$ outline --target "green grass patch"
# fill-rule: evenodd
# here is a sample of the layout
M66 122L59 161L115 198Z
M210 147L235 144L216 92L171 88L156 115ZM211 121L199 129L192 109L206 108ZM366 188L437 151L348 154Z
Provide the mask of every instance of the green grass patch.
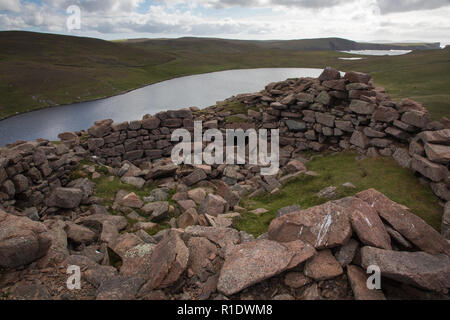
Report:
M291 182L282 189L280 194L272 196L267 194L253 199L243 199L241 203L248 211L260 208L266 208L269 212L258 217L250 213L244 214L242 218L234 223L236 228L258 236L266 232L270 223L275 217L278 210L284 207L292 205L300 205L304 209L324 203L329 200L317 198L316 194L321 190L329 186L338 187L339 198L350 196L367 189L374 188L383 193L392 200L409 207L411 211L423 219L435 229L440 230L442 215L442 208L438 205L439 200L428 187L423 186L411 171L400 167L393 159L385 158L366 159L361 161L356 160L356 153L343 153L334 155L317 156L307 164L308 169L320 173L319 177L302 176ZM342 184L350 182L355 185L356 189L343 188Z
M235 101L231 102L223 102L218 104L218 106L223 106L223 110L221 111L229 112L233 115L240 114L247 114L247 110L246 105L238 101Z
M157 234L158 232L169 229L171 228L169 224L167 223L161 223L156 226L156 227L151 229L151 230L146 231L149 235L153 236Z
M236 116L229 116L231 117L227 117L225 118L225 122L226 124L243 123L248 121L240 117Z
M112 201L118 191L123 190L129 192L133 192L140 197L145 197L149 196L150 192L155 188L153 185L149 185L145 186L141 189L137 189L135 186L123 183L117 176L111 181L109 177L103 176L98 179L93 180L96 185L95 192L95 196L100 197L108 201Z

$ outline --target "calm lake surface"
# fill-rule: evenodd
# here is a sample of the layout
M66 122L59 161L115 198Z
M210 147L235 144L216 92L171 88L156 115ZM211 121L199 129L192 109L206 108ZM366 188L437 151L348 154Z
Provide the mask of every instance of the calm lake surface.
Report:
M412 50L353 50L349 51L340 51L351 54L364 55L383 56L391 56L402 55L407 54L412 52Z
M268 68L262 69L234 70L182 77L147 86L124 94L100 100L56 107L34 111L9 118L0 122L0 146L20 140L33 140L39 138L57 140L57 135L62 132L88 129L95 121L105 119L112 119L117 122L141 119L146 114L154 114L161 111L172 110L194 106L204 108L237 94L262 91L269 82L283 81L289 78L310 77L318 77L323 69L287 68Z

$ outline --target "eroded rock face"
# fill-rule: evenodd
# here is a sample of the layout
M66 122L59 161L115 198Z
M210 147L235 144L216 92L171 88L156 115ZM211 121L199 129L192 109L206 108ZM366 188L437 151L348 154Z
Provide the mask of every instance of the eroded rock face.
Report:
M438 255L433 255L423 252L400 252L384 250L371 247L363 247L361 251L362 267L367 268L372 265L378 266L381 270L382 276L396 280L400 282L420 287L428 290L447 293L450 286L450 257L444 254Z
M431 254L437 254L446 252L449 253L449 247L444 238L434 229L419 217L410 212L402 206L396 203L374 189L371 189L357 194L356 196L369 204L372 208L376 210L381 217L385 220L396 230L422 250Z
M146 289L159 289L168 287L175 283L180 278L187 266L189 258L189 251L178 232L174 231L170 231L164 238L153 250L153 251L149 265L148 273L146 275L149 279L145 285Z
M288 242L296 240L301 240L310 244L318 249L331 248L344 244L349 240L352 234L352 230L350 222L350 212L348 209L338 205L333 202L328 203L305 210L285 215L272 221L269 228L269 239L281 242Z
M0 209L0 267L5 268L14 268L28 264L44 256L50 247L52 238L48 233L46 227L42 224L31 220L27 218L19 217L9 214Z
M314 250L305 250L304 255L299 256L299 251L294 251L287 245L268 240L258 240L260 241L249 242L236 246L232 252L226 256L224 264L220 274L217 287L219 291L228 296L232 295L246 288L287 270L291 265L293 258L296 259L296 265L308 259L314 254ZM296 241L300 247L309 246L300 241Z

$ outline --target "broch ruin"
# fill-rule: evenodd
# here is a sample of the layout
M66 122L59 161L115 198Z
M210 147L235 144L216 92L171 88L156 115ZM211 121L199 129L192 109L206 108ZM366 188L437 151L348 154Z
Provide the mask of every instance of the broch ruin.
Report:
M0 291L5 299L98 299L102 300L159 299L203 300L208 299L273 299L284 300L355 299L359 300L408 299L447 299L450 286L450 179L448 167L450 162L450 120L431 121L427 110L420 103L407 99L393 102L384 89L375 87L370 75L354 72L342 73L327 67L319 78L292 79L267 85L262 92L234 96L226 102L244 104L248 114L237 115L242 121L227 121L231 115L217 106L203 110L192 108L147 115L141 120L119 123L108 120L98 121L86 131L61 133L59 144L42 139L30 142L19 141L0 149ZM268 232L257 238L233 228L233 222L245 209L239 206L241 198L267 193L276 194L289 181L303 175L312 175L299 153L306 150L342 152L349 149L368 157L392 157L402 166L415 172L445 204L441 234L408 209L373 189L307 209L296 206L283 208L269 226ZM262 176L257 165L173 165L170 156L175 143L171 141L171 133L180 127L193 131L194 121L202 121L204 129L280 129L280 171L274 176ZM107 205L95 193L95 178L103 174L139 189L146 185L156 186L146 197L121 189ZM79 266L81 273L81 290L70 290L66 287L68 266ZM369 290L366 284L369 266L377 266L381 272L382 290ZM170 216L170 227L151 236L148 232ZM84 177L74 175L79 171L84 172Z

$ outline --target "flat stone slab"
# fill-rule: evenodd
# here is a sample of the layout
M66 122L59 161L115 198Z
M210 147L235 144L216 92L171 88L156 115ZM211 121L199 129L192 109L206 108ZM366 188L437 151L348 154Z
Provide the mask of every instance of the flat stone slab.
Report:
M268 240L257 240L259 241L249 242L236 246L232 252L226 256L224 264L220 274L217 287L220 292L228 296L238 293L244 289L283 272L294 265L296 265L310 258L314 255L315 251L311 246L300 241L287 245ZM301 246L304 250L298 250ZM291 249L296 247L296 251ZM292 263L294 259L295 263Z
M448 164L450 161L450 146L440 145L428 143L426 143L425 146L425 151L429 160L440 163L444 164Z
M433 291L447 293L450 286L450 257L444 254L438 255L433 255L423 252L401 252L385 250L371 247L363 247L361 251L362 267L367 268L372 265L379 266L382 276L404 283Z

